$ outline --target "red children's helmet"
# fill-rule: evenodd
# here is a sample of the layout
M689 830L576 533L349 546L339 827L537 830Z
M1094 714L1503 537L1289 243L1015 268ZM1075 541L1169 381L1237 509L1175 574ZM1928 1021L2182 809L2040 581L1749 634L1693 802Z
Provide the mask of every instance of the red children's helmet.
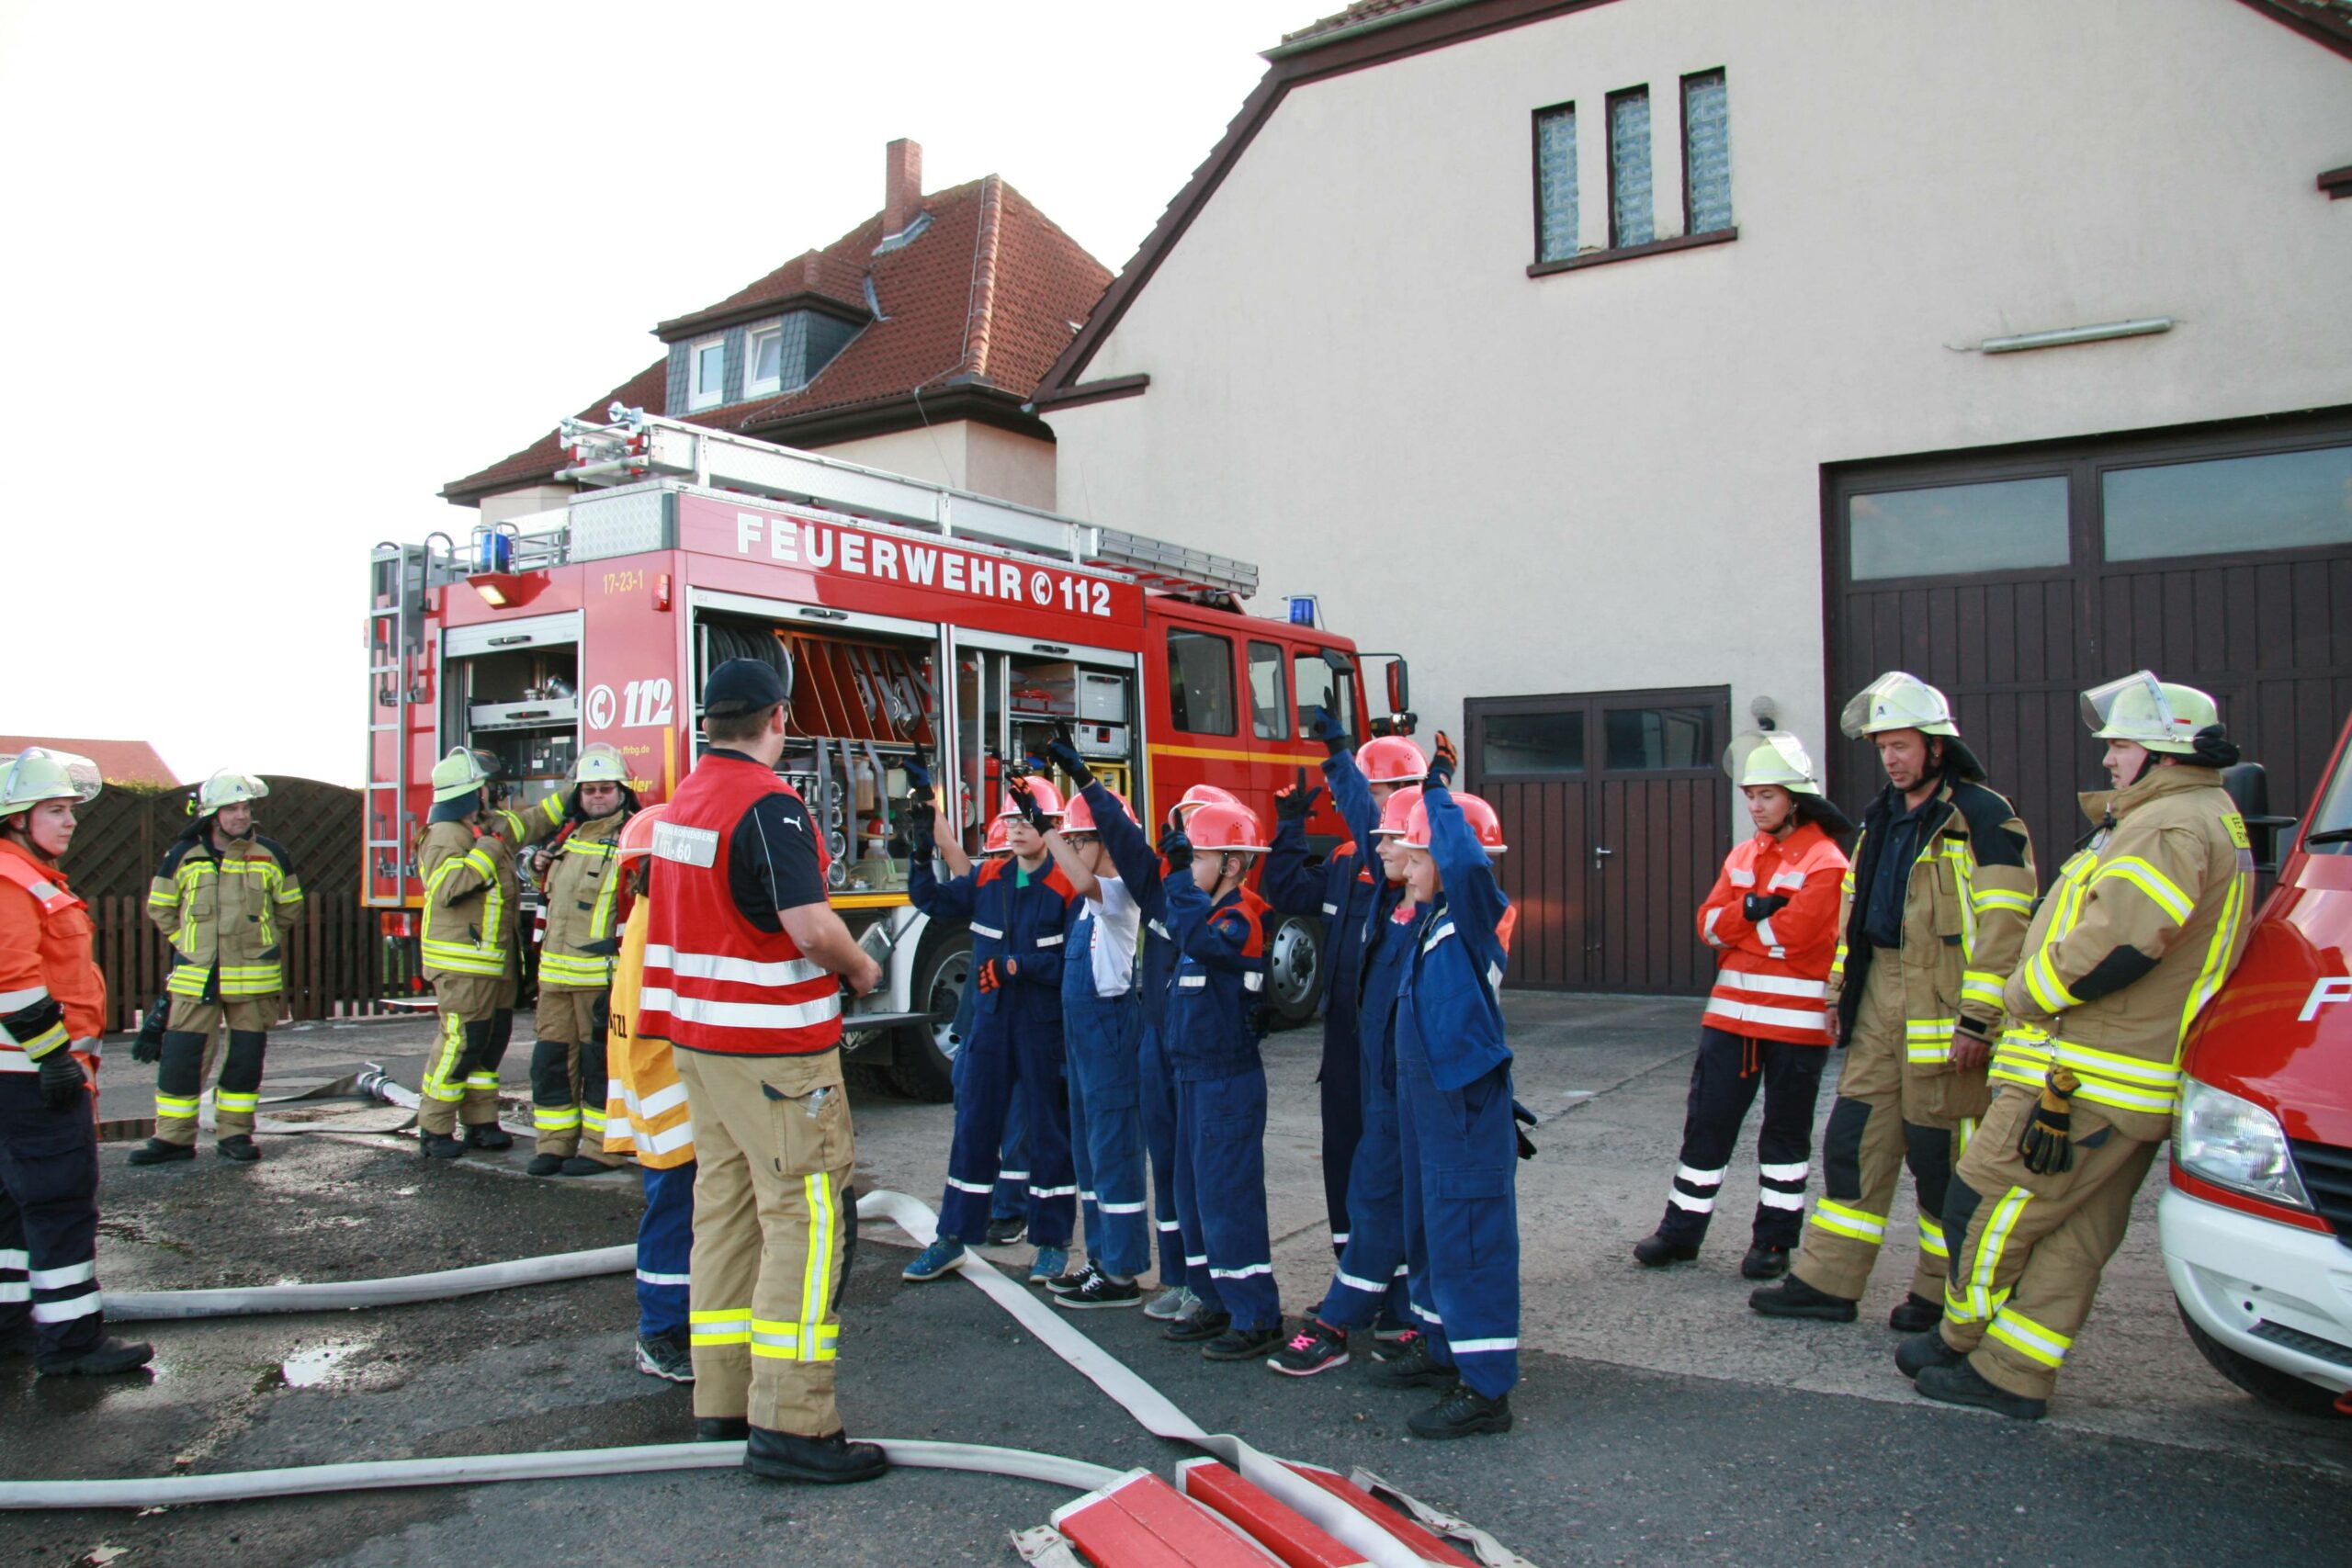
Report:
M1091 804L1083 795L1071 796L1061 814L1060 829L1065 835L1078 833L1093 833L1099 830ZM1131 808L1125 798L1115 791L1108 791L1114 800L1132 816Z
M1492 807L1476 795L1455 792L1452 796L1477 840L1490 856L1506 852L1498 818ZM1411 808L1403 840L1407 849L1425 850L1429 848L1430 831L1426 800L1417 800Z
M1199 804L1187 820L1185 831L1196 852L1263 852L1268 847L1255 814L1241 805L1211 802Z
M655 825L665 813L666 802L641 808L624 824L616 841L616 859L622 863L651 852Z
M1418 784L1426 777L1427 764L1417 746L1409 739L1400 736L1380 736L1369 740L1356 751L1356 763L1369 784Z
M981 854L986 855L1009 853L1009 818L1000 817L990 822L984 835Z
M1029 774L1022 782L1039 809L1047 817L1060 817L1064 815L1064 803L1057 787L1047 780L1035 774ZM1008 787L999 815L999 819L1017 818L1023 815Z
M1394 791L1384 805L1380 822L1373 830L1375 837L1401 837L1407 833L1412 811L1421 799L1422 790L1419 784L1407 784Z
M1190 787L1179 798L1168 814L1168 825L1176 826L1185 821L1191 812L1202 806L1213 804L1240 807L1238 798L1227 790L1212 784L1201 784Z

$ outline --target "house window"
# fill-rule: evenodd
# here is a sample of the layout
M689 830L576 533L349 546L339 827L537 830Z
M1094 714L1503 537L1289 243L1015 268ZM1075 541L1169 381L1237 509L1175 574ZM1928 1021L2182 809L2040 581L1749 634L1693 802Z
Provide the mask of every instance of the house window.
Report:
M1716 756L1710 710L1696 706L1611 709L1603 714L1606 767L1612 772L1631 772L1702 769L1713 766Z
M1263 739L1286 739L1289 736L1289 716L1284 688L1283 649L1278 644L1251 640L1247 647L1254 737Z
M1607 98L1610 156L1611 246L1618 249L1651 243L1655 237L1651 175L1650 107L1647 89L1644 86L1611 94Z
M1231 642L1223 637L1172 627L1168 636L1169 678L1171 725L1175 729L1198 734L1232 735L1236 733L1233 685L1234 664Z
M689 353L689 408L698 410L718 406L725 401L725 353L723 338L713 338L694 344Z
M784 330L779 324L752 329L747 335L747 383L745 390L747 397L780 391L783 383Z
M1719 69L1683 77L1685 233L1697 234L1725 230L1733 227L1726 80L1724 71Z
M1544 262L1566 259L1577 254L1578 229L1578 179L1575 107L1571 103L1536 111L1534 118L1537 219L1537 261Z

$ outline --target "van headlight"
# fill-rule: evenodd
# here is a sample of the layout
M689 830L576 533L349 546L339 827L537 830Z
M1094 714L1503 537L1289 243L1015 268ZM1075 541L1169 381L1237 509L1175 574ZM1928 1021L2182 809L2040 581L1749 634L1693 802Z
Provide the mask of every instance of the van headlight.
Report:
M2186 1077L2175 1129L2175 1155L2185 1170L2206 1180L2276 1202L2309 1211L2313 1207L2295 1168L2284 1131L2273 1113L2246 1100Z

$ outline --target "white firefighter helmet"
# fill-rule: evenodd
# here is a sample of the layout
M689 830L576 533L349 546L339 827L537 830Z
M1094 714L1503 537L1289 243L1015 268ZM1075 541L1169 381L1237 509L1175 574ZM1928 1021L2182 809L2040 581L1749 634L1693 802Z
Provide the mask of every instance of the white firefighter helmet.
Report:
M1816 771L1801 739L1786 731L1757 732L1739 735L1727 747L1722 764L1737 787L1777 785L1793 794L1821 795Z
M189 804L189 815L210 815L228 806L265 798L269 793L268 785L261 778L223 770L216 773L204 782Z
M488 754L464 747L455 747L431 770L431 781L436 804L461 798L479 790L495 777L495 761Z
M2199 731L2221 722L2216 703L2207 693L2187 685L2159 682L2152 672L2144 670L2081 694L2082 714L2096 739L2133 740L2150 750L2186 755L2195 752Z
M69 752L35 747L12 755L0 755L0 818L24 812L42 801L68 798L84 804L98 795L104 784L98 766L88 758Z
M1906 672L1897 671L1882 674L1850 700L1841 714L1840 728L1847 736L1856 739L1898 729L1916 729L1926 735L1956 736L1960 733L1944 693Z
M573 784L609 783L627 786L628 783L628 766L619 750L611 744L599 742L582 748L571 776Z

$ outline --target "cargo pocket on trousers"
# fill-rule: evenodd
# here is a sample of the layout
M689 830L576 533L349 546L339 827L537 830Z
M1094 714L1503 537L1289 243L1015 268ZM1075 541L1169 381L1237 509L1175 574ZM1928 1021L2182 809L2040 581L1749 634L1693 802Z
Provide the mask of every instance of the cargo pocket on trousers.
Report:
M804 1060L778 1059L761 1084L775 1135L774 1161L776 1173L787 1179L848 1168L854 1159L854 1132L837 1053L828 1052Z
M1456 1169L1433 1172L1434 1223L1430 1241L1432 1256L1460 1255L1468 1265L1476 1266L1501 1260L1514 1239L1515 1221L1510 1173L1487 1169Z

